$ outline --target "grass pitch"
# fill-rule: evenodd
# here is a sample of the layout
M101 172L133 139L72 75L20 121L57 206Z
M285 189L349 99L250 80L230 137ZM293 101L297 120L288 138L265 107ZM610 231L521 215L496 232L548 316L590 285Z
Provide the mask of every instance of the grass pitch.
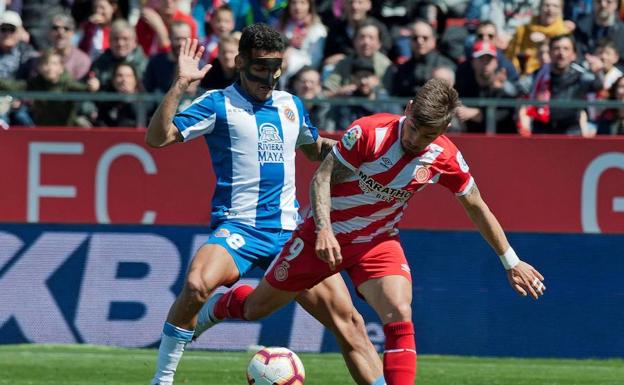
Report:
M156 356L156 350L126 349L80 345L14 345L0 347L0 385L147 385L153 373ZM607 385L624 385L624 360L578 360L485 358L419 355L417 385ZM176 377L176 384L197 385L246 385L245 368L251 353L187 351L184 356ZM340 355L336 354L300 354L307 372L306 385L332 385L353 384Z

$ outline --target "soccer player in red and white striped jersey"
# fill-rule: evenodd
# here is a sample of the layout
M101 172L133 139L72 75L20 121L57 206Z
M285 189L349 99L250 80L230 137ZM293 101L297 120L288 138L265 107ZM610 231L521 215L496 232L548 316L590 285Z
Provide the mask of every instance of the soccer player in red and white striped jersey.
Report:
M543 276L530 265L520 260L509 244L502 228L482 198L467 165L458 149L444 134L459 104L456 91L445 80L428 81L409 104L403 116L380 114L357 119L316 172L311 187L312 213L293 235L256 289L240 286L226 293L216 301L212 313L216 319L233 318L253 320L266 316L296 297L300 293L339 271L346 270L358 291L374 309L383 323L386 340L384 355L384 376L388 385L413 384L416 372L416 352L411 310L412 288L410 269L399 241L396 226L410 197L430 184L439 183L455 194L483 236L499 256L507 273L510 284L521 295L529 294L535 299L544 294Z

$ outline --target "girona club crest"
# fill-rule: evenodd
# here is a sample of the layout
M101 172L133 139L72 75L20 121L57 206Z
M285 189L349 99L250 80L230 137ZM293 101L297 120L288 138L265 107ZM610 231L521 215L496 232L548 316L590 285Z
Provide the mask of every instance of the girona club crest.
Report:
M414 177L417 183L424 183L428 181L430 177L430 172L428 168L426 167L422 167L422 166L417 168L414 174Z
M281 282L285 281L288 277L288 273L289 263L285 261L284 261L279 264L279 265L275 267L274 272L274 276L277 281Z

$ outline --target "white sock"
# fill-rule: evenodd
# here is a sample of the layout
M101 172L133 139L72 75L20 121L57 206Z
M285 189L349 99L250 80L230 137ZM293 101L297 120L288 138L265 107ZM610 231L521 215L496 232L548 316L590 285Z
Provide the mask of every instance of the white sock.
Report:
M156 372L151 384L169 385L173 384L174 375L187 343L191 341L193 336L194 332L180 328L166 322L164 326L159 349Z

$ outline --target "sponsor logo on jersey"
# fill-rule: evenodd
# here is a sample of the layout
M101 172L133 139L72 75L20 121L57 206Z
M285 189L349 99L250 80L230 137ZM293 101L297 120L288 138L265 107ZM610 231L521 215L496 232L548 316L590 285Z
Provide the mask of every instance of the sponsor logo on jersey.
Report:
M284 261L281 262L281 263L274 268L274 276L277 281L281 282L285 281L288 277L288 269L290 266L288 262Z
M226 238L230 236L231 234L229 230L224 228L222 228L218 230L213 234L216 237Z
M359 171L359 186L361 190L367 193L372 193L376 195L376 198L389 202L398 201L407 201L412 195L412 193L406 190L389 187L383 185L361 171Z
M382 166L386 168L390 168L393 164L392 160L391 159L386 157L382 157L381 159L383 163L381 163Z
M348 130L344 135L342 139L342 143L344 147L348 150L351 150L357 141L362 135L362 130L360 126L356 125Z
M284 111L284 114L289 121L294 122L295 120L295 113L289 107L285 107L283 113Z
M282 138L280 137L278 128L271 123L263 123L259 128L258 155L258 159L261 165L268 163L284 163L284 147Z
M462 155L461 152L458 151L456 155L456 159L462 172L466 173L469 171L469 167Z
M418 166L420 167L417 167L414 173L414 179L419 183L426 183L429 179L431 175L430 171L428 167Z

